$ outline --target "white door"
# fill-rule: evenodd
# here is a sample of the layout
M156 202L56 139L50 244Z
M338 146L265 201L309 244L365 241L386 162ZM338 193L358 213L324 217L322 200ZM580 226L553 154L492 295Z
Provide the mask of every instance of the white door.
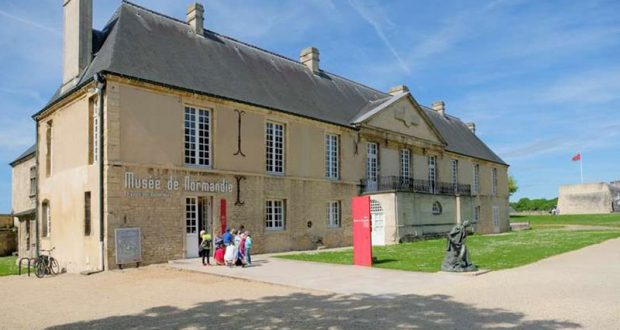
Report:
M367 161L367 188L366 186L367 191L376 191L378 178L377 179L378 167L378 147L377 143L368 142Z
M186 197L186 202L186 258L193 258L199 256L199 242L198 219L198 205L196 197Z
M499 207L495 206L492 209L492 219L495 233L499 233L500 231L499 211Z
M383 209L380 203L375 200L371 200L371 222L372 226L371 231L371 240L373 246L380 246L385 245L385 229L384 214Z

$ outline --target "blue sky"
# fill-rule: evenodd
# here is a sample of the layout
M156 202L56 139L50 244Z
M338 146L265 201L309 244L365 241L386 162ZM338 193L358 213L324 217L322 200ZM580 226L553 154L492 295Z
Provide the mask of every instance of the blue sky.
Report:
M300 50L311 45L321 49L321 68L385 91L396 84L407 84L420 103L429 105L435 100L445 100L447 112L464 120L476 122L478 135L507 162L520 187L513 200L523 197L556 197L559 184L579 182L579 165L569 160L577 152L584 154L584 181L607 181L620 179L620 1L523 1L519 0L471 1L366 1L359 0L257 1L205 0L205 27L292 58L297 58ZM8 163L34 142L34 124L30 116L41 108L60 84L62 55L62 9L60 0L0 0L0 193L0 213L10 213L11 172ZM136 1L136 3L183 20L189 1ZM121 1L94 0L94 28L101 28Z

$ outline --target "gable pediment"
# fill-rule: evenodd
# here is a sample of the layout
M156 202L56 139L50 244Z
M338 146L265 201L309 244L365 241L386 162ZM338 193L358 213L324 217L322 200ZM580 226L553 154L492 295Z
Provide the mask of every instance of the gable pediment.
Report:
M438 133L415 100L408 94L396 99L387 101L378 107L375 112L365 118L360 124L366 127L389 131L412 137L433 143L440 144L444 144L443 138Z

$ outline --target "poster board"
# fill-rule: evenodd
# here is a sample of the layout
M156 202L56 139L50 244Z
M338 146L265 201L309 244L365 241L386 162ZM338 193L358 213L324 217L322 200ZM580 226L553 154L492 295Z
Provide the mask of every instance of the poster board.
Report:
M353 197L352 202L353 230L353 264L361 266L372 266L372 253L371 230L370 198L369 196L360 196L358 197Z
M142 261L141 234L140 228L117 228L115 231L115 242L116 260L116 264L119 265L134 263L139 263Z

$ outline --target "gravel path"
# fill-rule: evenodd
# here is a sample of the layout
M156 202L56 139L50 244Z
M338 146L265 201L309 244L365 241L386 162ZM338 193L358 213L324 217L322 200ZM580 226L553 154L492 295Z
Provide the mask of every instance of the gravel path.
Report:
M81 329L88 328L121 329L389 329L397 328L452 329L509 328L552 329L582 328L599 329L617 329L620 318L620 238L551 258L523 267L473 277L469 276L447 281L442 286L431 280L427 285L419 282L401 283L402 293L382 295L352 292L350 283L341 283L346 290L336 293L304 289L304 278L300 277L296 288L170 269L165 266L153 266L86 276L67 274L42 280L17 276L0 278L0 291L3 303L0 315L0 329ZM273 270L291 278L297 277L295 262L287 261L288 268ZM382 273L384 277L373 282L378 289L392 281L390 273ZM323 281L344 281L328 274L320 274Z

